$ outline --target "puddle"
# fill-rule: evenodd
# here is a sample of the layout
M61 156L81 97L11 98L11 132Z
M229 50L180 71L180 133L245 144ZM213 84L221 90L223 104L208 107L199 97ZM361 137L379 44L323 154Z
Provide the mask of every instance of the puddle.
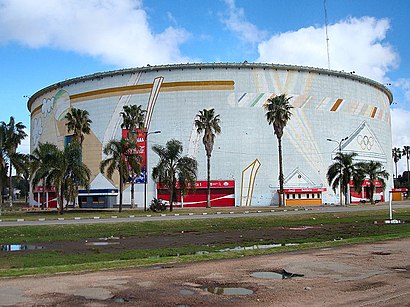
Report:
M179 294L184 295L193 295L194 293L194 291L183 289L179 291Z
M407 269L405 268L394 268L395 271L400 272L407 272Z
M39 249L43 249L43 247L41 246L30 245L14 244L5 245L7 244L3 245L0 245L0 251L11 252L16 251L35 250Z
M90 242L86 243L86 245L99 246L103 246L112 245L119 244L119 242Z
M115 240L119 240L120 238L121 237L117 237L112 236L108 237L98 238L98 240L102 241Z
M283 271L275 272L268 272L270 271L262 272L254 272L250 274L252 277L264 279L284 279L296 277L302 277L305 275L301 274L300 274L288 272L285 270L281 270Z
M283 243L281 244L273 244L255 245L249 246L243 247L245 246L239 246L232 248L226 248L213 251L199 251L188 254L197 255L206 255L212 253L222 252L241 251L247 250L266 249L279 247L290 246L296 246L300 244L298 243ZM90 245L101 245L116 244L120 244L117 242L90 242L85 244ZM153 255L148 257L154 259L160 258L163 256L157 255ZM188 255L186 254L182 254L178 253L174 255L166 255L169 256L177 256Z
M211 293L221 295L248 295L253 294L253 291L249 289L244 288L224 287L207 287L203 289Z
M250 274L252 277L264 279L283 279L283 275L279 273L273 272L252 272L254 273Z
M391 253L390 252L386 252L380 251L382 252L372 252L373 255L391 255Z
M130 301L129 298L123 297L119 297L115 296L111 298L114 302L119 303L126 303Z
M244 247L240 246L232 248L228 248L217 250L217 252L221 252L238 251L246 250L265 249L274 248L278 247L289 246L296 246L300 244L296 243L286 243L288 244L282 243L284 244L269 244L259 245L255 245Z

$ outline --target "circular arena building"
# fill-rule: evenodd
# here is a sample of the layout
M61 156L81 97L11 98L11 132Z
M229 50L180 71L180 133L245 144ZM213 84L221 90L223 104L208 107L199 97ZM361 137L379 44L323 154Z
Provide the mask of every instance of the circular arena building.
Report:
M221 134L216 137L211 160L212 196L212 206L262 206L278 204L278 158L277 139L266 119L263 106L268 98L281 94L291 95L292 116L284 130L282 141L286 200L286 205L314 205L339 203L339 191L335 192L329 187L326 176L327 170L337 152L356 152L358 160L369 160L380 161L391 175L384 191L379 184L375 193L382 199L388 199L392 187L391 134L390 105L393 99L390 91L383 85L372 80L349 73L309 67L252 63L187 64L156 66L119 70L94 74L63 81L49 86L32 95L27 105L31 115L31 152L42 142L51 142L63 148L70 137L65 125L65 115L72 107L87 110L92 121L90 134L85 136L83 147L83 160L92 172L90 191L80 191L79 204L85 207L111 207L117 203L118 191L118 178L109 179L99 171L99 164L104 157L101 149L112 139L120 139L122 134L120 113L125 105L140 105L147 110L147 125L150 133L147 139L147 168L150 175L159 158L150 150L153 144L164 144L172 138L182 142L186 154L198 160L198 180L195 192L178 199L179 205L192 206L206 206L206 157L201 135L197 134L193 120L200 109L214 108L221 120ZM155 196L167 199L166 189L159 183L155 183L149 174L146 184L136 184L135 197L137 207L144 206L144 192L146 188L148 202ZM33 186L32 204L38 204L45 190L47 206L55 206L53 187L46 188ZM366 182L360 192L351 191L352 202L366 199ZM124 192L124 203L130 203L130 186L126 185Z

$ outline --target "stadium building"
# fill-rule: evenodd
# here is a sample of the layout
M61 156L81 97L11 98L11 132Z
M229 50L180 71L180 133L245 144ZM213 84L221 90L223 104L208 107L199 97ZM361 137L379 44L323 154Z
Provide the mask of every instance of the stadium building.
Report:
M122 138L122 118L120 113L125 105L140 105L148 111L147 166L149 176L146 184L136 184L135 197L138 208L144 205L144 189L146 189L148 202L155 196L166 198L168 193L163 185L152 180L150 174L158 159L151 149L153 144L164 144L171 139L181 140L185 153L198 159L198 179L196 192L179 199L181 206L206 206L206 157L201 135L197 135L194 119L199 110L213 107L221 119L221 134L216 137L211 160L212 206L255 206L278 204L278 157L277 142L272 126L268 125L263 107L268 98L283 93L291 97L293 115L285 128L282 141L286 199L286 205L339 203L339 191L334 192L328 185L326 177L327 170L337 152L357 152L359 160L369 160L380 161L391 175L384 192L379 186L376 194L387 200L392 186L391 135L390 105L393 99L390 91L383 85L372 80L349 73L309 67L250 63L186 64L142 67L93 74L56 83L38 91L28 100L28 108L31 114L31 152L42 142L51 142L63 148L70 137L66 129L64 117L71 107L88 110L92 121L90 134L85 136L83 147L83 160L92 172L91 191L81 191L78 202L85 207L111 207L118 202L118 177L111 181L98 171L100 162L104 157L101 149L112 139ZM49 208L55 205L53 186L45 189ZM44 187L33 187L32 203L38 203ZM362 193L352 194L353 202L366 197L364 185ZM126 185L124 203L130 203L130 186Z

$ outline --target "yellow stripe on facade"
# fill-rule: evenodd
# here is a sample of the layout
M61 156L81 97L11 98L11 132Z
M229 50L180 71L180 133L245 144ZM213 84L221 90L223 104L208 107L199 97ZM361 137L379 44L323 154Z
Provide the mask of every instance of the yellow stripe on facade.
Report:
M78 94L70 95L70 99L71 103L74 103L87 100L117 96L137 94L150 93L153 84L141 84L139 85L123 86L121 87L109 88L87 92L82 93ZM161 92L191 91L212 90L234 90L234 81L229 80L227 81L221 80L223 81L197 81L177 82L173 82L163 83L161 87Z
M40 105L34 109L31 113L31 117L35 116L36 115L41 112L42 106L42 104Z
M332 107L330 111L331 111L335 112L339 107L343 100L344 99L337 99L333 106Z

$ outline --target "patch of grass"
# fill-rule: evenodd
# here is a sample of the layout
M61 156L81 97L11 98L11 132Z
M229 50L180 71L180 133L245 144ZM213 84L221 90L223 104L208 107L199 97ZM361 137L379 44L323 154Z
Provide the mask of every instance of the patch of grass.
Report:
M0 227L0 243L11 244L34 243L62 241L82 241L86 239L115 236L167 236L192 231L196 233L216 233L235 230L265 230L277 227L322 226L307 236L287 238L285 242L273 242L248 239L244 238L242 246L247 245L296 242L301 245L279 247L272 249L262 249L222 252L218 252L219 249L240 245L227 240L223 242L215 242L210 246L193 245L189 246L179 246L157 249L134 249L106 252L98 247L82 252L65 253L58 251L47 251L43 250L13 253L0 253L0 276L17 276L31 274L48 274L52 273L117 268L159 264L187 262L269 254L303 249L372 242L382 240L410 237L410 223L392 225L374 224L375 219L379 221L386 219L386 211L382 211L315 214L309 214L278 216L266 216L216 219L169 221L82 225L23 226L15 227ZM410 209L396 209L395 217L404 220L410 220ZM204 251L209 253L199 255L194 253Z

